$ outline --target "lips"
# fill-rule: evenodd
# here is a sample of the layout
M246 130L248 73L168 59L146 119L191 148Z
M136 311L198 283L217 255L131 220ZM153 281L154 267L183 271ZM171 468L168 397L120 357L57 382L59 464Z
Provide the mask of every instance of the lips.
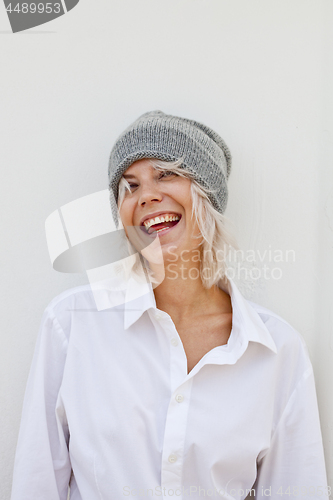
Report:
M142 224L142 230L150 234L154 234L161 233L173 227L178 224L181 219L181 214L170 212L166 212L164 213L160 213L157 215L153 214L143 220Z
M167 222L157 224L152 227L149 228L147 232L149 234L162 232L160 231L171 228L178 224L179 220L175 221Z

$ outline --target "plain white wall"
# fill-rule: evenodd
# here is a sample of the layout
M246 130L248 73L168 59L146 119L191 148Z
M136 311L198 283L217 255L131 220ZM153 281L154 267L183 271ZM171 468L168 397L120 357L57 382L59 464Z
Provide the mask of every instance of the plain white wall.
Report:
M1 260L1 423L1 500L7 500L10 495L12 468L25 386L42 312L50 300L62 290L88 281L85 275L64 275L52 270L45 240L44 223L49 214L66 203L107 187L107 166L110 149L118 134L141 113L155 109L201 121L220 133L231 149L233 160L227 215L233 220L241 248L264 252L268 255L260 265L277 266L269 259L268 250L295 250L295 261L279 263L282 278L262 280L249 297L277 312L301 332L307 343L315 371L329 483L333 483L333 406L331 392L333 373L332 291L333 263L332 87L332 34L333 9L331 0L107 0L103 2L80 0L79 4L68 14L48 24L12 35L4 8L0 8L1 119L0 124L2 231Z

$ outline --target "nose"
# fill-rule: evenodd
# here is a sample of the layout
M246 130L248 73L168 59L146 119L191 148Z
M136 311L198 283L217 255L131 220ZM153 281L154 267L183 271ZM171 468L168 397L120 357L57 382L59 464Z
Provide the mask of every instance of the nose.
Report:
M143 206L148 205L155 202L160 202L162 199L162 195L161 193L154 182L151 182L147 183L142 183L140 196L138 202L139 205L143 207Z

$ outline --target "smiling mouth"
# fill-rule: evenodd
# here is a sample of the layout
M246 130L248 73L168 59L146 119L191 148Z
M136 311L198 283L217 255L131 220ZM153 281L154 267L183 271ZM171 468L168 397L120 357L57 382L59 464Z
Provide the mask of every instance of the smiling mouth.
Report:
M181 219L181 214L163 214L163 215L149 219L145 220L142 225L142 229L147 233L151 235L155 235L173 227L177 225Z

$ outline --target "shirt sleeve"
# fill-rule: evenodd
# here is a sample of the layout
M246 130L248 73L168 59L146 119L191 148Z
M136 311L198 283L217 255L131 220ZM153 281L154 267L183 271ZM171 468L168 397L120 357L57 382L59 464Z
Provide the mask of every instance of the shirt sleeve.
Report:
M271 498L284 500L294 498L305 500L322 499L328 499L329 493L327 482L323 448L315 385L312 367L310 367L301 378L289 400L272 437L271 446L265 455L259 459L257 479L254 486L257 500Z
M65 413L59 393L66 359L66 354L68 341L58 321L48 307L43 315L27 383L23 405L21 421L14 465L13 479L11 500L66 500L71 469L68 450L69 434Z

